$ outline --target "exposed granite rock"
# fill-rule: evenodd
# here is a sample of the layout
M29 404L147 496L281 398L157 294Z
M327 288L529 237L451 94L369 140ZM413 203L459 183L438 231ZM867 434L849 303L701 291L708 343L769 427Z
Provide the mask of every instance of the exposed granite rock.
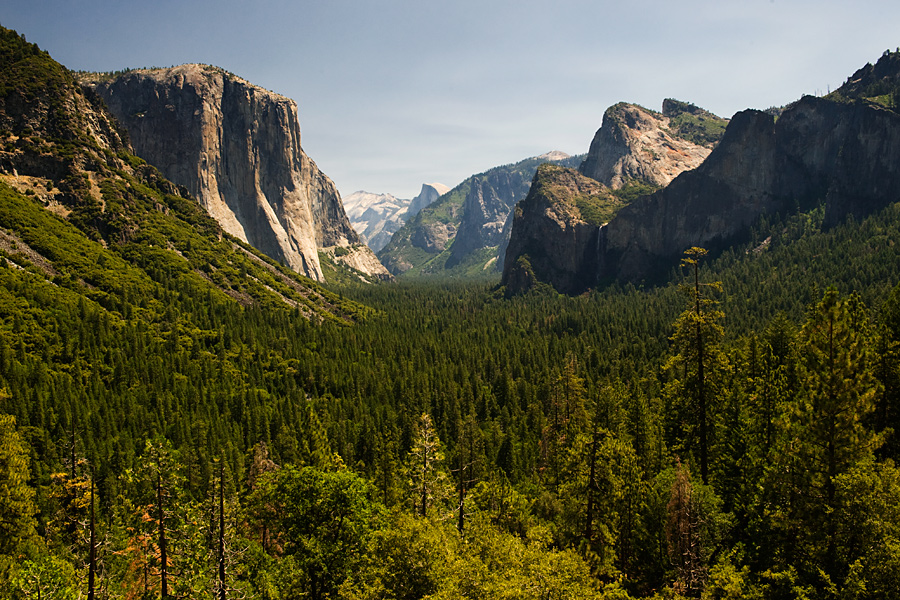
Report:
M482 248L500 246L504 241L504 225L508 219L517 200L522 199L527 193L530 186L530 178L523 171L507 170L493 170L481 175L475 176L464 201L462 216L446 266L451 268L465 259L467 255Z
M218 68L202 65L183 65L175 68L132 71L113 79L88 81L128 131L137 154L158 168L169 179L185 187L227 231L301 273L320 281L323 277L317 249L332 246L349 247L360 243L346 216L335 185L302 150L296 104L292 100L262 89Z
M412 235L412 243L415 247L420 248L430 253L435 253L443 251L446 247L448 242L456 233L456 229L453 225L442 223L431 223L433 224L424 225L415 229Z
M497 254L500 248L505 248L510 229L503 227L509 222L513 206L527 195L530 183L539 164L550 162L575 166L581 162L582 157L573 157L561 152L555 151L508 165L500 166L470 177L445 194L406 223L378 254L387 269L397 276L412 270L415 275L444 275L452 271L459 273L483 272L494 267L503 254Z
M602 123L591 144L589 153L579 169L582 174L597 180L617 190L635 180L660 187L667 185L682 172L696 168L706 159L717 141L714 131L724 130L725 120L687 103L666 100L662 114L632 104L618 103L605 111ZM714 133L702 135L698 132L705 127Z
M622 201L612 195L606 186L573 170L547 164L539 167L526 198L515 206L511 237L507 248L502 283L509 293L517 293L539 281L548 283L562 293L578 293L587 288L597 271L599 224L598 219L604 221L622 205Z
M721 140L698 168L682 172L670 184L621 208L607 224L593 224L594 237L567 213L532 196L517 209L506 260L511 269L525 255L536 279L550 283L562 291L577 291L609 279L636 281L655 280L676 263L686 248L699 245L715 251L735 242L764 214L789 214L825 201L825 227L832 226L850 215L859 219L900 199L900 114L884 106L883 97L854 99L850 89L840 89L833 99L806 97L786 108L777 119L771 114L749 109L734 116ZM622 168L606 170L612 180L624 173L647 176L648 170L630 170L631 161L606 162ZM625 111L635 124L634 131L642 131L641 120L650 121L644 112ZM629 130L617 126L610 128L610 140ZM582 192L575 186L570 192L572 204ZM504 272L504 279L528 279ZM871 81L864 86L870 92L878 86Z
M441 196L450 191L450 187L440 183L424 183L419 194L410 201L407 209L403 215L404 220L407 220L419 213L420 211L434 202Z
M825 199L825 226L833 225L850 215L860 218L897 200L900 187L900 115L875 105L860 103L840 103L807 96L786 110L776 122L771 115L753 110L736 114L718 148L700 168L682 175L669 186L624 208L603 230L599 276L635 280L654 277L674 262L688 246L723 247L743 232L763 214L787 214Z
M357 272L360 281L370 281L374 280L391 281L395 278L383 267L373 252L365 244L357 244L351 247L337 246L326 247L321 250L334 262L344 265Z
M386 245L395 231L401 226L403 221L397 216L402 214L406 207L405 202L390 194L379 194L363 191L357 191L343 198L344 208L352 225L359 235L361 240L376 252Z

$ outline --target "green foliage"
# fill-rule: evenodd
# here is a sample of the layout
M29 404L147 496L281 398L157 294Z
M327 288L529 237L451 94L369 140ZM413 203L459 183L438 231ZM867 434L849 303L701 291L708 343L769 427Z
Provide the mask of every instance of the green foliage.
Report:
M495 249L481 248L468 255L451 259L452 241L442 249L437 247L429 248L413 238L417 231L436 225L448 228L452 237L462 221L466 198L473 191L473 186L494 185L504 189L498 192L503 195L513 194L512 204L524 198L537 169L546 160L535 157L512 164L500 166L470 177L423 209L393 235L391 240L378 254L380 260L393 272L406 279L423 278L441 280L451 278L481 278L485 275L496 275L491 266L498 258ZM555 163L567 167L578 167L584 156L575 156Z
M365 552L378 510L370 498L371 492L367 482L346 469L323 471L310 467L299 468L288 466L265 476L261 481L250 504L275 516L275 521L268 525L280 533L277 542L285 555L291 557L300 577L299 586L311 598L332 597L345 578L355 570Z
M728 120L712 116L696 115L687 112L683 112L670 120L669 126L675 135L696 144L706 146L712 146L722 139Z
M0 64L3 68L0 72L0 98L5 98L14 93L29 101L33 101L40 95L57 92L68 84L66 70L52 59L47 52L43 51L35 44L29 44L24 37L11 30L0 27Z
M659 186L646 182L635 179L630 181L620 188L612 191L612 194L619 198L625 203L629 203L642 196L649 195L658 190Z
M34 501L35 491L29 485L30 476L28 450L15 426L15 419L9 415L0 414L0 554L12 554L16 552L36 534L34 516L37 511Z

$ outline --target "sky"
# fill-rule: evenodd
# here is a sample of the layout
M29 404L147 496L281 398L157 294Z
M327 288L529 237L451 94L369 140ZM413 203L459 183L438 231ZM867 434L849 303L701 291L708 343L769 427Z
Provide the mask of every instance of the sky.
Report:
M553 150L585 154L607 107L623 100L660 111L664 98L686 100L726 118L743 109L781 106L808 94L823 94L838 87L859 68L900 46L900 3L895 0L637 0L613 2L602 0L159 0L146 2L115 0L5 0L0 8L0 25L16 30L71 70L102 71L193 63L213 64L297 102L304 149L346 196L359 189L411 199L426 181L454 186L472 174Z

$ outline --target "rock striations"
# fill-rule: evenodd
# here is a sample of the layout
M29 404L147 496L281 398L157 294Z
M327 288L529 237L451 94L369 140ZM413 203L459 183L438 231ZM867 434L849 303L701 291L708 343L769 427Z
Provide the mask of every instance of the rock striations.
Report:
M538 170L527 198L516 209L509 243L505 255L503 281L509 291L519 291L530 282L543 281L566 293L578 293L595 283L599 266L600 227L612 219L616 212L641 193L649 193L667 185L680 174L700 165L716 145L724 132L727 121L693 105L673 100L665 100L662 114L633 104L620 103L608 109L592 142L590 151L577 172ZM524 271L531 274L527 277L521 276Z
M508 234L504 227L516 202L526 194L530 185L531 173L518 170L495 169L472 178L470 187L463 203L460 221L450 253L444 267L449 269L461 263L471 254L483 248L498 247L505 242ZM564 160L569 157L565 155L557 160Z
M344 300L281 265L244 242L224 234L222 227L181 187L164 178L157 169L134 155L125 131L97 95L77 82L70 71L14 31L0 28L0 268L28 275L17 289L30 291L22 297L23 307L38 294L42 303L56 311L78 305L106 322L174 323L181 307L202 305L214 311L225 310L227 304L262 307L318 321L348 323L361 314L359 306ZM167 334L177 344L178 328L166 327Z
M349 223L335 185L302 150L296 103L291 100L253 85L221 69L204 65L189 64L167 69L133 70L112 79L85 80L107 103L111 111L127 129L136 153L159 169L169 179L187 189L227 231L297 271L319 281L324 279L317 251L333 247L345 248L344 260L369 267L368 276L389 276L374 257L353 255L371 255Z
M607 221L623 205L623 200L611 193L608 187L571 169L545 164L538 168L527 197L515 206L512 229L514 233L508 244L502 283L509 293L517 293L531 287L538 281L548 283L562 293L581 293L597 268L599 226Z
M862 102L844 103L807 96L786 110L776 122L773 116L755 110L737 113L719 147L700 168L677 179L668 187L623 209L604 230L599 276L633 280L655 277L661 268L669 267L688 246L723 247L741 234L763 214L788 213L825 201L825 226L834 225L849 215L861 218L897 200L900 187L900 115L877 105Z

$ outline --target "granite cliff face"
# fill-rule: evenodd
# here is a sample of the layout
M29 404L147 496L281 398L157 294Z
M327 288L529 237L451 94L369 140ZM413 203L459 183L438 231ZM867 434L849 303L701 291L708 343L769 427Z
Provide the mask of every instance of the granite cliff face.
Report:
M419 213L420 211L434 202L441 196L450 191L450 187L440 183L424 183L418 195L409 201L409 205L403 215L404 220L407 220Z
M473 177L470 187L463 203L462 215L446 267L451 268L465 260L468 255L483 248L500 246L505 240L504 224L506 223L517 200L522 199L528 192L531 178L521 171L494 170L487 173Z
M602 231L599 277L637 280L658 275L659 270L672 264L688 246L723 247L742 233L763 214L786 214L825 200L825 226L833 225L850 215L860 218L897 200L900 187L900 115L880 106L861 102L843 103L807 96L786 110L776 122L771 115L754 110L736 114L718 148L700 168L682 175L665 188L624 208Z
M324 279L317 251L331 247L347 248L351 254L371 252L362 246L345 213L335 185L302 150L296 104L292 100L264 90L218 68L204 65L183 65L175 68L131 71L113 79L87 81L106 102L112 112L127 129L136 153L159 169L169 179L187 189L227 231L298 272L317 280ZM387 276L386 270L376 268L368 275ZM377 261L359 261L375 265Z
M502 283L509 293L517 293L532 286L538 281L548 283L562 293L578 293L584 290L597 269L599 229L625 202L615 196L608 187L593 179L581 175L578 171L546 164L538 168L526 198L515 206L511 237L507 248Z
M619 189L634 181L663 188L681 173L699 166L711 152L724 130L726 121L693 105L672 100L665 100L661 114L636 105L623 103L612 106L605 112L601 127L594 136L588 155L579 170L584 175L601 182L613 189Z
M393 234L408 220L449 190L449 187L439 183L425 183L416 197L410 200L399 199L390 194L377 194L361 191L349 195L342 201L349 220L364 242L375 252L380 251L390 240Z
M710 154L721 138L727 121L693 105L673 100L665 100L662 114L633 104L620 103L609 108L605 113L601 127L594 136L589 153L576 172L538 170L527 199L516 208L503 264L503 281L509 290L518 291L528 280L543 281L566 293L576 293L590 286L596 279L599 262L599 228L612 219L618 210L642 193L649 193L668 184L680 174L695 168ZM527 265L528 277L523 278L523 265Z
M594 224L596 246L594 252L585 251L586 232L573 241L570 230L579 223L561 212L557 228L548 225L551 219L523 206L522 219L515 222L506 261L508 270L528 256L536 280L551 282L562 291L582 289L610 279L637 281L656 279L672 266L691 245L719 249L739 240L763 214L789 214L824 202L826 228L851 215L859 219L900 199L900 117L890 100L900 89L895 76L892 84L859 83L869 72L879 70L878 65L864 69L829 98L805 97L784 110L776 121L774 115L750 109L734 115L722 138L702 164L677 176L670 184L623 207L605 224ZM543 254L565 255L568 266L543 269L534 257ZM895 59L896 69L880 68L895 74L900 70L900 57L886 55L879 63ZM527 222L529 214L543 223L541 233L534 235L537 225ZM506 271L503 280L520 281L521 277ZM582 192L572 189L572 202ZM554 275L553 270L561 269L565 276Z
M378 252L390 239L394 232L401 226L403 221L398 217L406 208L404 201L390 194L379 194L363 191L358 191L343 197L343 204L349 220L362 241L368 245L374 252Z
M222 227L189 196L184 188L164 178L159 170L133 155L126 133L98 96L75 80L74 74L14 31L0 27L0 152L0 193L3 197L0 224L0 262L5 270L29 274L6 293L28 290L17 309L23 309L37 294L44 297L38 303L54 311L73 301L115 321L134 311L134 322L151 323L165 312L167 320L188 305L230 302L242 306L264 306L268 310L281 306L314 322L352 322L359 308L278 264L244 242L225 236ZM172 297L171 290L181 290L178 299ZM48 295L40 290L56 290Z

